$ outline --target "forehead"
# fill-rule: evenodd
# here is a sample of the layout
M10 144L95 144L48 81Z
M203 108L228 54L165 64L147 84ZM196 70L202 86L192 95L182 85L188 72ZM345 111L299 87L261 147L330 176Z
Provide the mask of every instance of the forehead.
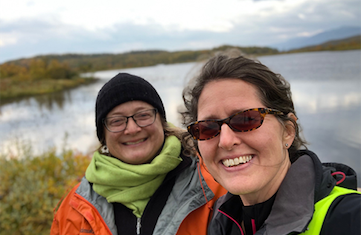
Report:
M239 79L231 78L226 78L228 79L217 80L207 83L203 89L199 98L198 105L198 120L209 118L224 118L230 116L236 112L248 109L255 108L263 107L264 106L261 101L258 94L258 89L254 85Z
M150 109L155 108L152 105L146 102L136 100L138 101L129 101L121 104L115 107L109 112L107 116L118 115L123 115L125 116L132 115L137 112L140 111L147 109Z

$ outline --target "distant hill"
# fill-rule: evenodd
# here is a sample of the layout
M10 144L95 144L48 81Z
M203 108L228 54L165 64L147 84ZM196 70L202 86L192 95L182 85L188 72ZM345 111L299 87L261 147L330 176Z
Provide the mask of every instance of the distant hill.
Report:
M78 72L88 72L104 70L151 66L159 64L167 64L191 62L206 58L218 51L223 51L230 48L235 48L240 50L247 55L256 55L254 56L264 55L277 54L278 50L267 47L241 47L226 45L207 50L187 51L177 51L173 52L157 50L151 51L134 51L126 53L114 54L61 54L63 55L55 54L43 55L30 58L9 61L0 65L0 77L5 77L10 76L7 74L17 74L12 71L14 66L18 66L18 70L22 67L28 68L35 62L43 64L46 66L50 64L52 60L67 64L71 68Z
M288 53L309 52L312 51L327 51L348 50L361 50L361 34L354 36L338 40L332 40L318 45L314 45L296 49L290 50L286 52Z
M212 55L218 51L224 51L233 48L240 50L246 55L252 57L282 53L293 53L311 51L336 50L354 50L361 49L361 33L358 31L358 35L350 37L334 40L329 40L319 44L317 43L291 50L280 51L274 48L268 47L243 47L227 45L222 46L206 50L184 51L176 51L172 52L159 50L139 51L135 51L117 54L106 53L98 54L53 54L37 56L31 58L21 59L6 62L0 65L0 78L7 78L26 73L23 71L45 71L50 69L54 70L54 63L60 65L76 73L92 72L102 70L119 69L135 67L142 67L160 64L172 64L177 63L192 62L205 59Z
M334 40L342 39L354 36L359 35L361 34L361 27L347 26L343 27L342 27L335 29L326 31L315 35L310 37L299 37L291 39L285 42L272 45L269 46L275 48L276 48L281 51L287 51L299 48L307 47L308 46L321 44L329 41Z

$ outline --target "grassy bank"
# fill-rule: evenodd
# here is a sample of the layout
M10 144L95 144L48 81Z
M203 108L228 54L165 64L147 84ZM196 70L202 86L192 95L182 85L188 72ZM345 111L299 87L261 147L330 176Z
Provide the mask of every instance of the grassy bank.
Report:
M94 77L81 77L79 71L70 67L66 62L62 62L54 59L29 59L27 60L22 60L17 63L5 63L0 65L0 100L3 102L7 102L10 100L37 95L51 93L60 91L76 87L82 84L90 83L96 80Z
M14 99L55 92L64 90L76 87L80 85L85 84L92 83L98 79L91 77L84 78L76 77L78 78L66 79L52 79L40 80L20 81L9 78L0 80L0 101L6 101Z

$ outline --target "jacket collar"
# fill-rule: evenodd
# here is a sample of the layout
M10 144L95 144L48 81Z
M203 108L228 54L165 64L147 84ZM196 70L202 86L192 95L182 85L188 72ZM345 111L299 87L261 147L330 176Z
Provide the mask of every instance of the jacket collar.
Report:
M337 180L330 174L336 171L341 171L346 174L346 179L339 185L353 189L357 186L355 171L347 166L342 164L334 163L326 163L322 164L316 154L308 150L300 150L297 152L298 158L291 166L277 193L271 212L261 229L258 230L256 234L288 234L292 232L300 233L306 230L308 225L312 218L314 210L314 204L328 195L332 190L336 184ZM242 214L241 209L241 204L239 196L228 193L217 201L217 205L221 205L220 209L234 218L238 218L239 214Z
M314 210L314 199L315 191L314 186L316 181L313 160L307 156L302 156L295 162L291 166L277 193L275 201L270 214L266 220L262 229L267 230L267 233L272 234L287 234L291 232L295 232L299 233L305 231L306 228L312 217Z

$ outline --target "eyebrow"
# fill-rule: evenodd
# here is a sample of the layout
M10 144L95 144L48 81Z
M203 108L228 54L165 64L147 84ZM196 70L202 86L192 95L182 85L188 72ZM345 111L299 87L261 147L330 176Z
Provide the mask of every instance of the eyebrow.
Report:
M196 121L207 120L214 120L225 119L223 118L215 117L214 114L209 114L211 115L204 117L206 118L199 119ZM232 110L231 114L224 118L227 118L237 113L242 112L246 110L248 110L251 108L245 108L247 109L242 108L244 109L238 109Z
M106 116L108 117L119 116L128 116L126 115L121 111L116 111L118 112L110 113ZM133 114L131 115L133 115L139 112L151 109L154 109L151 107L139 107L135 109Z

